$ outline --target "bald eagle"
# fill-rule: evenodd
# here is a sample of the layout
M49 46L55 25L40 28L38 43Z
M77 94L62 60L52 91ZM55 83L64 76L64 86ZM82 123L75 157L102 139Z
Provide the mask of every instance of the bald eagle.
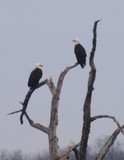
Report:
M36 68L32 71L29 77L28 83L28 87L33 88L34 88L38 85L39 81L41 78L43 74L42 69L43 65L39 63L37 65L36 63Z
M71 42L74 42L75 46L74 51L77 59L78 65L79 63L81 67L82 67L83 69L86 64L86 55L87 57L86 52L84 48L80 43L80 40L79 39L75 39Z

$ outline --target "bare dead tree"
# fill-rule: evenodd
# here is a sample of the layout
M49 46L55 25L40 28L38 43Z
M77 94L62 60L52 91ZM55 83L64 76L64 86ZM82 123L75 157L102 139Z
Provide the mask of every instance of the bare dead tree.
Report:
M94 23L93 32L93 36L92 49L90 53L89 63L90 67L87 90L86 96L83 107L83 120L82 133L80 141L77 145L71 145L66 148L61 154L58 153L58 149L59 149L57 133L58 119L58 110L61 91L64 79L67 73L72 69L78 65L78 63L75 64L71 66L66 67L60 74L59 78L58 79L57 85L55 85L52 79L52 78L44 80L43 82L39 83L39 85L33 90L29 90L27 94L23 103L21 102L22 106L24 107L20 110L14 112L8 113L10 114L14 114L20 112L21 112L20 121L22 125L23 122L23 117L24 115L27 119L31 127L33 127L47 134L48 136L49 148L50 156L50 160L63 160L67 159L72 151L74 151L76 159L79 160L86 160L86 153L89 136L91 123L92 122L98 119L103 118L111 118L115 122L118 127L118 128L111 136L108 140L105 145L96 158L96 160L102 160L112 144L113 144L118 134L121 132L123 133L123 126L121 127L118 121L112 116L104 115L100 115L92 117L91 116L91 107L92 93L94 89L94 85L96 74L96 68L94 62L94 58L96 49L97 33L97 25L99 21L99 20ZM35 122L32 120L26 111L27 106L32 94L33 94L34 90L39 88L44 85L47 85L52 95L51 104L50 121L48 126L44 126L43 124Z

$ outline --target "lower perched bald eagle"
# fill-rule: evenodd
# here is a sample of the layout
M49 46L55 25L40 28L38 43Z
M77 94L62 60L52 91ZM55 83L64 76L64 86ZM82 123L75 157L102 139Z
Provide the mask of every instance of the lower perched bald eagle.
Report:
M42 70L43 64L42 66L39 62L37 65L36 63L36 68L32 71L29 77L28 84L28 85L30 88L34 88L38 85L39 81L41 78L43 74Z
M86 64L86 55L87 57L86 52L84 48L80 43L79 39L75 39L71 42L74 42L75 46L74 50L77 60L78 64L80 64L83 69Z

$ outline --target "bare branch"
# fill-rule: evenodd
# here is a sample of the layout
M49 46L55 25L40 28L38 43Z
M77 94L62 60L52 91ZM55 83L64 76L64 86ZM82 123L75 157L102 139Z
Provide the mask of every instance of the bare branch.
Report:
M81 144L79 144L75 145L75 147L73 149L75 156L76 160L80 159L78 157L78 151L77 147Z
M80 145L78 144L76 145L72 145L67 147L62 154L61 156L60 154L59 160L62 160L69 159L70 154L73 150L74 152L77 160L78 160L77 155L78 157L78 152L77 147Z
M32 94L35 90L36 89L37 89L42 86L46 84L48 80L47 79L43 81L38 84L37 87L29 90L25 98L23 104L21 101L21 103L23 106L22 112L20 116L20 121L22 125L23 123L23 116L25 115L25 111L26 111L29 100Z
M20 110L8 113L7 115L11 115L17 113L22 112L22 109Z
M56 90L57 99L59 100L59 98L62 86L64 78L68 71L77 66L78 64L79 63L75 63L74 65L66 67L64 71L60 74L57 85Z
M48 79L44 79L46 80L39 82L35 89L37 89L48 83Z
M109 118L113 120L116 124L119 129L120 127L120 130L124 136L124 132L116 118L114 116L104 115L98 115L93 117L92 116L91 121L94 121L98 119L105 118Z
M40 130L43 131L43 132L48 134L49 130L49 128L42 125L38 123L34 123L34 121L30 119L30 118L27 113L26 111L25 114L25 115L29 123L32 127Z
M72 151L74 147L75 146L69 146L69 147L65 149L64 153L61 155L59 160L64 160L69 159L69 156Z
M94 23L93 34L93 38L92 45L93 43L92 48L92 49L90 53L90 63L91 69L95 69L94 61L93 61L96 49L97 38L97 34L96 29L97 31L97 25L99 21L100 23L100 20L98 20Z
M90 109L91 104L92 92L94 88L95 87L93 87L96 75L96 70L94 62L94 57L96 48L97 34L96 29L97 31L97 25L99 21L99 20L94 23L93 32L93 43L92 41L93 46L90 54L89 64L91 68L91 70L89 74L88 84L88 88L84 104L83 111L84 111L83 122L82 134L80 143L79 154L79 160L85 160L86 158L86 152L87 146L90 130L90 126L91 122L90 117L91 119L91 107Z
M7 115L11 115L16 113L23 112L25 112L30 98L35 89L37 89L46 84L47 82L48 84L48 80L47 79L43 81L38 84L36 88L32 89L29 90L25 98L24 102L19 102L23 105L23 109L22 109L15 111L12 112L7 114ZM22 120L21 120L22 122L24 121ZM25 113L23 113L23 114L24 114ZM23 115L22 114L22 116L23 116Z
M48 87L50 90L53 95L55 90L56 89L53 81L51 77L50 78L47 82Z
M58 81L57 86L54 92L52 100L51 114L50 123L49 127L50 125L50 127L54 126L54 124L58 125L58 114L57 116L58 112L58 104L60 95L63 82L65 76L69 70L77 66L78 64L77 63L72 66L67 67L60 75Z
M100 152L97 156L95 160L103 160L103 159L110 148L116 139L117 137L120 132L120 128L117 128L109 138L103 147ZM123 128L124 128L124 124L123 126L120 127Z

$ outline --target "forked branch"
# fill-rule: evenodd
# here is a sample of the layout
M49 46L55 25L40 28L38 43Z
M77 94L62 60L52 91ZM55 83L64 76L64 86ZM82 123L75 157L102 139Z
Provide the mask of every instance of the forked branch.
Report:
M25 97L24 102L19 102L22 104L23 108L19 110L9 113L8 115L11 115L17 113L22 112L20 117L20 121L22 125L23 123L23 117L25 114L28 104L29 101L33 92L36 90L34 89L37 89L44 85L48 82L48 79L47 79L43 81L38 84L36 88L32 89L30 89Z
M61 72L61 73L58 80L57 86L52 89L52 93L53 95L51 103L51 113L49 127L49 135L48 133L49 141L49 147L51 159L52 160L58 159L58 139L57 134L58 118L58 108L60 97L62 87L65 76L69 70L77 66L78 65L77 63L73 65L65 68L63 72Z
M52 88L53 97L51 103L52 103L51 106L52 104L51 108L51 112L50 125L48 126L52 127L54 124L58 124L58 117L57 119L58 115L58 104L61 91L62 85L63 85L63 81L65 77L65 76L69 70L70 70L78 65L77 63L71 66L66 67L63 72L62 71L59 77L56 89L55 90L55 86L53 90ZM55 117L56 115L56 119Z

